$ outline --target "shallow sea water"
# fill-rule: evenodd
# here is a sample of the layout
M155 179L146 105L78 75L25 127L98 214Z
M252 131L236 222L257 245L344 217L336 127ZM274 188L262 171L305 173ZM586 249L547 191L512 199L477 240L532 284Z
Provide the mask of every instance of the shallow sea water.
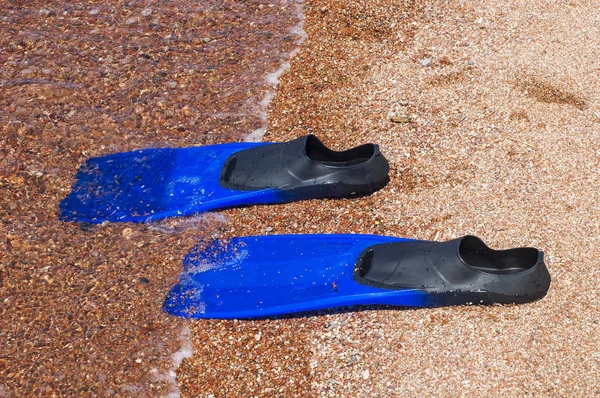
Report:
M0 332L0 396L112 396L179 396L175 372L178 364L192 352L187 321L165 315L160 307L167 291L177 280L185 253L199 240L216 231L227 220L215 213L148 224L112 224L93 225L59 222L58 203L69 193L77 168L90 157L149 147L181 147L260 139L266 128L268 105L275 95L277 80L304 39L301 2L284 0L248 1L213 0L209 1L94 1L83 3L55 1L9 2L0 13L0 209Z

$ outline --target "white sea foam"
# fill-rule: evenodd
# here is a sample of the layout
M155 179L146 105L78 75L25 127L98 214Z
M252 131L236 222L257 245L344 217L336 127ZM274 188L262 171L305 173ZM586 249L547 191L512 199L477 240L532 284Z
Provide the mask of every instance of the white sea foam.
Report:
M222 223L227 221L227 217L220 213L206 212L208 213L204 213L186 217L162 220L149 224L149 229L160 233L171 234L179 233L185 230L194 229L201 232L208 223Z
M177 381L176 371L184 359L193 357L193 347L191 337L191 332L188 326L182 327L179 339L181 343L181 348L171 355L173 367L169 370L168 379L170 386L170 390L167 396L169 398L179 398L181 394Z

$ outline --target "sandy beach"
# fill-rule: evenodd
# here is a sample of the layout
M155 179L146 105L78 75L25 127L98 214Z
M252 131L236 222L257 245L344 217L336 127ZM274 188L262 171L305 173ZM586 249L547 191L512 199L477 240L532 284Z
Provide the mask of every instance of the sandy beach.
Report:
M197 104L226 103L232 95L263 96L265 87L229 93L218 89L235 73L210 80L191 49L202 45L205 36L188 34L196 25L229 26L235 21L219 19L219 12L198 11L184 2L121 5L85 4L68 10L81 18L81 25L61 20L63 3L13 7L4 12L0 85L1 156L0 161L0 304L0 396L162 396L179 391L185 397L437 397L487 396L600 397L600 227L600 68L600 14L594 1L569 2L515 1L500 5L489 0L428 2L308 0L303 4L305 39L280 79L275 98L269 105L265 141L285 141L312 132L337 151L367 142L378 143L391 165L389 185L372 195L355 199L313 200L280 205L248 207L151 224L77 225L57 221L58 202L69 192L76 168L90 156L145 146L188 146L242 139L239 130L253 131L260 126L260 117L206 117ZM538 302L515 306L478 306L407 310L394 308L319 312L304 317L250 321L180 320L159 311L166 293L177 279L183 256L199 239L284 233L366 233L443 241L473 233L495 249L529 245L543 250L553 281L548 295ZM268 22L292 18L290 2L259 8ZM187 345L188 330L192 355L174 369L171 354ZM279 67L281 55L253 68L267 73ZM64 35L60 45L43 35L44 30ZM297 33L278 45L293 47ZM178 22L179 39L167 39ZM288 33L290 25L272 27Z
M180 368L180 382L185 396L194 396L209 389L215 396L429 396L448 397L471 396L594 396L600 394L598 268L599 178L598 174L600 126L598 95L599 18L592 3L513 2L500 8L493 2L402 3L389 1L361 2L306 2L306 40L284 77L269 112L269 129L264 140L283 141L312 131L333 148L342 149L365 142L378 142L392 165L390 185L371 196L354 200L327 200L226 211L228 236L273 233L368 233L445 240L468 234L480 236L492 247L534 246L544 250L553 281L548 297L538 302L519 306L470 307L399 311L393 309L328 314L290 320L192 323L195 355ZM393 123L390 116L406 117L407 123Z

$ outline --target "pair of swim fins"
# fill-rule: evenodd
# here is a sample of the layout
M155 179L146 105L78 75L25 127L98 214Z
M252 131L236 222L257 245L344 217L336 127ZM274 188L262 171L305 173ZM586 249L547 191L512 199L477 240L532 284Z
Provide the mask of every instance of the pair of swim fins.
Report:
M315 136L309 135L284 143L233 143L199 147L146 149L92 158L78 171L72 191L60 204L61 220L99 224L105 221L116 222L145 222L238 206L281 203L305 199L331 197L345 197L369 193L385 185L388 180L389 165L376 144L367 144L340 152L330 150Z
M542 298L549 289L550 278L541 252L530 247L495 252L473 235L443 243L368 235L282 235L236 238L226 243L217 241L206 247L199 245L186 256L180 282L170 291L163 308L170 314L198 318L252 318L355 305L381 304L418 307L427 307L466 304L523 303ZM145 222L242 205L280 203L310 198L343 197L369 193L385 185L388 180L389 164L376 145L367 144L342 152L331 151L315 137L311 135L283 143L237 143L178 149L168 148L139 150L90 159L79 171L72 192L60 204L62 220L93 223L112 222Z

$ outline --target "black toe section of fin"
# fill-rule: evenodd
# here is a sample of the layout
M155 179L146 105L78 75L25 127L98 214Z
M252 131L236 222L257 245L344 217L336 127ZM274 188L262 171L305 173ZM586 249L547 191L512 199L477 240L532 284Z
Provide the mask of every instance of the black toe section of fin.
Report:
M343 196L359 193L365 193L383 186L387 181L390 166L375 144L366 144L345 151L337 152L328 148L315 136L309 135L288 142L271 144L248 149L235 153L226 160L220 176L220 184L226 188L247 191L274 188L286 191L297 191L307 197Z
M474 236L466 236L447 242L413 241L388 243L371 246L362 252L355 264L354 277L358 283L385 289L420 289L432 294L464 292L467 296L471 293L485 293L485 299L480 302L492 302L507 303L533 301L542 297L547 293L551 279L543 259L543 253L534 248L518 248L506 250L492 250L480 239Z

